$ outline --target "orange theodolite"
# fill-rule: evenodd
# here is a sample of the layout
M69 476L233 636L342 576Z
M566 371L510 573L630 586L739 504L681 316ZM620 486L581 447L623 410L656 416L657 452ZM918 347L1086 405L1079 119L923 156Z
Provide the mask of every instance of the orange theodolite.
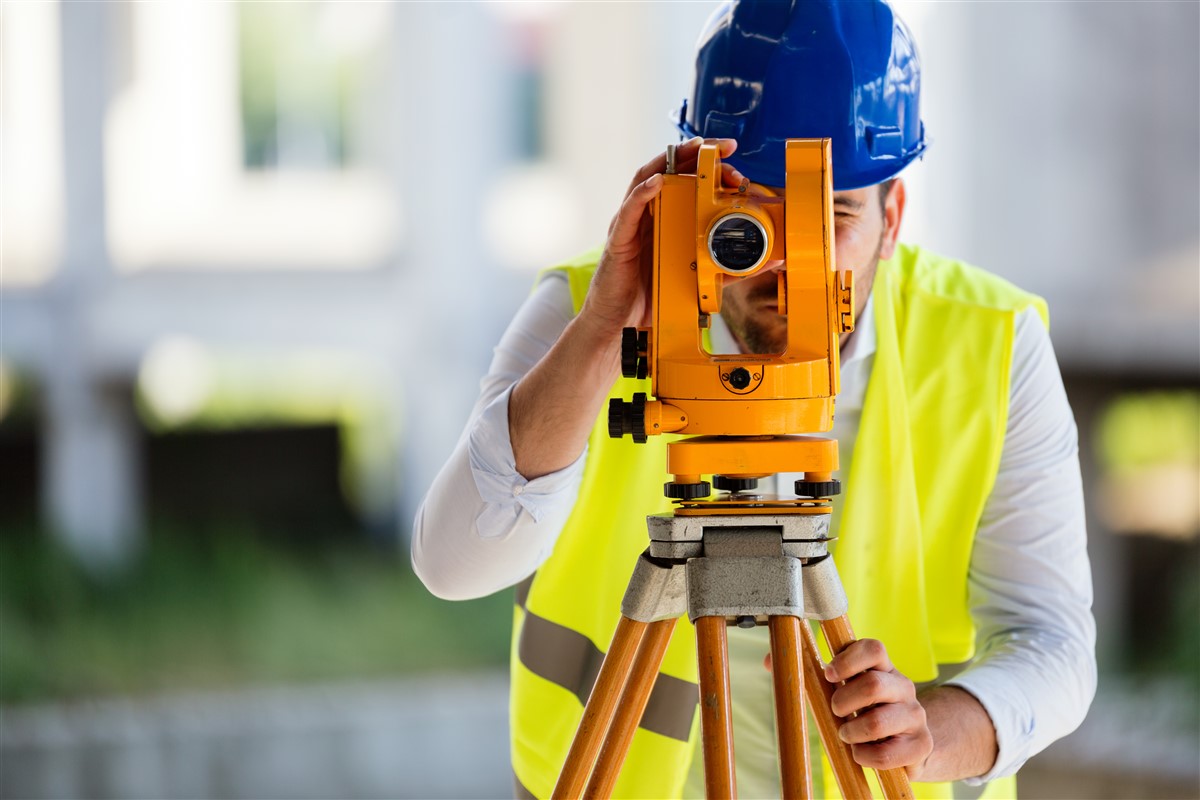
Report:
M669 444L667 469L676 478L667 488L670 497L688 500L708 496L710 487L699 475L719 475L718 486L746 486L746 480L786 471L806 473L805 480L821 486L802 486L800 495L826 497L830 473L837 468L836 441L795 434L827 432L832 426L834 396L838 390L838 336L853 328L854 303L851 274L833 270L832 198L828 140L792 140L786 148L787 183L783 197L765 197L721 186L717 146L702 145L696 175L667 174L654 207L653 325L649 330L625 329L622 345L622 367L626 377L651 377L654 400L612 401L609 411L610 435L631 434L636 441L661 432L698 436ZM784 262L778 272L778 312L787 318L787 345L781 353L711 354L703 342L711 314L720 312L723 283L729 278L748 277Z
M807 698L840 789L845 798L870 798L866 777L839 736L829 699L835 689L824 678L814 634L804 619L817 619L831 652L839 652L855 640L846 613L847 601L828 550L831 497L837 493L837 441L812 434L830 431L839 383L839 335L853 329L855 303L851 273L835 270L829 139L787 141L784 196L723 187L717 146L702 144L695 175L676 174L672 147L662 188L652 207L654 242L651 328L623 330L622 371L626 377L652 378L652 400L641 394L609 402L609 434L645 442L649 436L670 433L683 437L668 443L665 494L677 501L673 513L648 516L650 546L637 562L622 605L622 614L553 793L553 797L609 797L644 710L677 619L686 613L696 625L702 738L707 796L735 797L726 625L769 626L783 797L811 797L812 789L803 698ZM711 314L720 313L725 282L777 270L777 312L787 320L783 352L718 354L706 343ZM757 480L783 472L803 473L792 498L758 494ZM885 797L912 797L905 769L879 771Z

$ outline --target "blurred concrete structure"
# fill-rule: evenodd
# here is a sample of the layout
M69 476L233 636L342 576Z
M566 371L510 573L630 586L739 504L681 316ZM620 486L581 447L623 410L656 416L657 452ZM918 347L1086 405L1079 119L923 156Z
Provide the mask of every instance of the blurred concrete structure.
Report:
M263 359L319 347L366 361L394 418L392 484L373 490L377 515L403 526L457 434L493 342L529 285L529 273L503 268L554 260L598 240L632 167L672 135L665 114L687 90L693 34L709 9L706 5L455 6L401 5L382 17L384 66L366 82L362 136L366 179L323 180L303 171L238 179L241 192L214 193L208 202L238 209L223 216L196 201L219 170L237 173L236 7L185 2L167 7L109 3L47 6L60 17L59 55L60 129L61 218L55 261L42 276L10 242L5 260L3 357L40 383L45 397L43 494L47 520L81 551L99 559L118 557L139 528L141 503L131 399L137 369L156 342L179 335L212 348L256 350ZM911 172L910 237L988 267L1050 298L1056 343L1066 372L1194 377L1197 369L1198 142L1196 4L905 5L925 55L930 157ZM194 98L176 107L129 110L170 93L145 87L170 66ZM151 124L189 149L130 145L131 129ZM539 88L533 111L513 106L514 86L531 72ZM176 206L223 224L191 229L162 209ZM20 36L30 9L5 9L8 36ZM161 121L192 105L205 112L172 126ZM8 137L6 162L20 161L22 137ZM521 140L528 125L540 126L533 154ZM185 34L200 43L169 60ZM5 85L18 86L27 76L9 69ZM151 234L158 226L177 231L177 241ZM10 106L5 130L21 124ZM167 173L172 185L146 184Z
M1194 3L949 3L923 9L918 39L924 61L930 102L927 125L933 140L927 162L919 167L920 242L986 267L1046 297L1050 301L1053 339L1065 371L1122 375L1176 375L1195 382L1200 364L1200 188L1196 182L1200 169L1200 6Z
M464 678L446 677L405 682L185 695L137 702L113 701L75 706L5 711L0 730L0 797L11 798L350 798L496 798L509 794L512 783L506 748L507 682L502 674Z
M375 516L402 529L458 434L494 341L527 289L531 273L502 266L529 256L489 249L484 218L551 260L589 246L603 227L581 223L607 214L628 178L611 164L634 164L669 135L661 96L673 96L685 81L692 35L707 9L645 6L515 9L481 5L404 4L383 15L382 67L365 82L363 151L372 192L306 171L230 178L240 189L213 189L212 172L239 173L235 4L167 4L99 3L4 7L7 52L34 30L53 35L43 43L60 82L44 87L60 94L40 120L7 103L5 130L27 129L62 144L58 171L37 175L5 192L5 212L16 219L27 198L18 191L63 178L46 215L58 237L30 257L23 238L9 236L0 284L4 312L2 358L37 384L42 396L44 520L87 560L100 564L123 558L136 543L143 509L132 397L139 368L156 343L178 337L218 352L252 352L264 365L293 353L320 350L365 363L389 412L392 462L382 466L383 487L369 487ZM533 118L509 101L528 58L537 58L543 106ZM624 31L640 31L648 40L627 53L624 79L615 82L603 56ZM541 151L521 161L520 128L543 125ZM538 215L566 207L572 230L547 229ZM662 57L679 67L656 82L639 80ZM26 153L12 148L38 136L8 136L4 157L12 165ZM20 87L35 76L10 67L4 85ZM646 31L688 30L655 47ZM178 143L134 138L147 126ZM524 39L544 39L533 54L516 52ZM198 229L188 214L225 223ZM361 225L362 213L382 217L375 229ZM345 229L377 242L364 250ZM138 110L129 97L163 103ZM504 214L515 203L526 203L529 213ZM165 79L156 69L182 85L155 89ZM178 231L176 240L163 237L160 226Z

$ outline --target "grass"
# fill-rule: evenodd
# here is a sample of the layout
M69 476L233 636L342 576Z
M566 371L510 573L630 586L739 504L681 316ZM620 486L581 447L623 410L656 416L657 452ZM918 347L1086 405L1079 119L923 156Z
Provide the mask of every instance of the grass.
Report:
M301 547L229 527L222 531L170 531L150 536L140 557L120 574L101 577L87 573L45 534L7 532L0 539L0 704L114 695L127 695L269 683L379 678L431 671L463 671L505 664L511 623L511 591L467 603L447 603L430 596L411 572L405 555L361 544L331 543Z

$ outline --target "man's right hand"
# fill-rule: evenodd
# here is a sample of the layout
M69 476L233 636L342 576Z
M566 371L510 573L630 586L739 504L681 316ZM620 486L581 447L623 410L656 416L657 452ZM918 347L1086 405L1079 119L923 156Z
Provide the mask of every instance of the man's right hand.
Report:
M509 401L509 432L517 471L529 480L563 469L579 457L618 372L621 328L650 324L652 221L647 210L662 186L666 162L665 153L648 162L636 173L609 230L608 239L583 307L544 357L516 384ZM681 144L676 151L676 166L679 173L694 173L702 140L697 138ZM723 164L722 183L733 188L745 184L745 179L733 168ZM731 139L708 140L718 145L723 158L733 153L737 144Z
M661 176L666 170L665 152L644 165L633 177L620 208L610 224L606 245L580 316L600 334L619 338L621 328L647 326L650 320L652 237L653 229L648 207L663 185ZM676 152L676 168L679 173L694 173L701 145L705 143L718 144L722 159L736 151L736 141L732 139L702 139L697 137L678 145ZM722 164L722 183L735 188L746 183L745 178L728 164Z

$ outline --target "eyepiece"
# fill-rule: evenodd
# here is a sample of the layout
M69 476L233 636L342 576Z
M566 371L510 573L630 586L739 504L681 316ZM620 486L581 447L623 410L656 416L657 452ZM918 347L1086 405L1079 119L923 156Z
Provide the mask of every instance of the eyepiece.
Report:
M733 212L720 217L710 228L708 238L709 253L716 265L728 272L737 274L749 272L762 264L768 255L769 247L767 232L761 223L753 217L745 213Z

